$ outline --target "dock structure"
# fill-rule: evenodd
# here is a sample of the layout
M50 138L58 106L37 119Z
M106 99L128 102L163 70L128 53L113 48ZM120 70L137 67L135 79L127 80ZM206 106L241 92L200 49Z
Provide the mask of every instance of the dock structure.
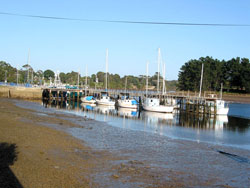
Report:
M199 96L199 93L194 92L184 91L166 92L165 94L160 93L156 91L147 91L147 97L152 98L159 98L162 104L175 105L179 109L183 111L201 114L216 115L216 105L215 101L219 99L216 94L209 92L204 92L202 96ZM93 96L96 98L100 98L103 93L107 93L109 96L115 100L119 99L125 93L130 97L136 99L141 106L141 102L146 98L146 91L136 90L129 90L107 89L109 90L103 89L91 89L93 88L85 89L76 89L54 88L43 88L43 99L50 101L55 101L60 102L64 101L80 103L81 97L86 96ZM207 101L212 102L208 105Z

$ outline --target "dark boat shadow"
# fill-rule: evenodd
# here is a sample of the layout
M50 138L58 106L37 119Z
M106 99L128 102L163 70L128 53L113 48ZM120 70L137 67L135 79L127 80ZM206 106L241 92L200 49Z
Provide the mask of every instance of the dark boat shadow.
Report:
M23 188L23 187L18 180L15 175L12 171L9 166L13 165L16 160L17 162L17 154L18 154L16 150L17 148L16 144L2 143L0 143L0 187L3 188Z
M250 160L247 158L243 157L233 154L229 153L219 150L216 151L219 152L219 153L224 155L228 157L228 158L232 158L231 159L236 161L240 163L245 163L250 164Z

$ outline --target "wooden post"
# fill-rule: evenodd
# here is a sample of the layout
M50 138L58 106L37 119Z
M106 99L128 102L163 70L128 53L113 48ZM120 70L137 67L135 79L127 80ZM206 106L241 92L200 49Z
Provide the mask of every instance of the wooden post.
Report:
M73 93L73 102L75 102L75 91L71 93Z
M79 101L80 95L79 97L80 93L78 89L77 94L77 103L79 103Z
M217 108L216 101L214 101L214 116L216 116L217 112Z
M68 95L69 107L71 104L71 93L72 92L68 91Z
M56 99L58 105L59 99L59 91L57 89L56 94Z
M71 93L73 93L73 101L72 106L74 110L75 107L75 91Z
M51 104L52 100L52 90L50 88L49 93L49 104Z
M11 98L10 88L8 91L8 98Z

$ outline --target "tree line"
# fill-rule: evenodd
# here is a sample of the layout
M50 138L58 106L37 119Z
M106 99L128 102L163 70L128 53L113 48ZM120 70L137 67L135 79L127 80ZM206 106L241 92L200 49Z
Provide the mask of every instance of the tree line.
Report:
M220 91L222 82L224 90L232 92L244 92L250 93L250 64L249 59L239 57L228 60L229 61L214 59L211 57L202 57L198 59L193 59L185 63L180 69L178 76L178 81L165 81L167 90L170 90L199 91L202 64L204 64L204 70L202 90L205 91ZM16 83L18 77L18 83L23 84L27 83L41 85L45 83L53 82L55 75L53 71L48 69L44 71L41 70L35 71L30 65L26 64L19 69L13 67L8 63L0 60L0 82ZM146 83L146 75L132 76L134 75L127 75L122 77L118 74L112 74L108 73L108 88L113 89L125 89L144 90ZM66 73L62 72L59 74L62 84L78 85L78 75L79 75L79 84L81 87L85 87L86 76L80 75L74 71ZM98 72L87 77L87 87L96 88L105 88L105 72ZM157 83L157 72L152 76L148 76L149 89L153 90L156 89ZM160 74L160 85L162 85L162 77Z
M54 80L56 75L54 71L48 69L44 71L41 70L35 71L30 65L26 64L19 69L12 67L10 64L0 60L0 82L5 82L5 79L9 83L17 83L17 78L19 84L27 84L25 83L33 84L42 85L49 82ZM122 77L118 74L112 74L108 73L108 88L111 89L125 89L141 90L145 90L146 80L146 75L133 76L131 75L126 75ZM73 71L67 73L61 72L59 75L60 79L63 84L78 85L78 76L79 78L79 86L84 87L86 86L86 76L82 75L78 75L80 73ZM105 84L106 78L105 80L106 73L100 71L87 77L87 87L96 88L105 88ZM152 76L148 76L149 89L154 90L157 85L157 77L158 73L157 72ZM173 80L174 81L165 81L167 90L176 90L177 81ZM162 86L162 77L160 74L160 83Z
M202 64L204 64L203 79L202 91L219 91L221 88L221 83L223 84L223 88L227 91L234 92L250 93L250 66L249 59L237 57L227 61L223 60L214 59L211 57L202 57L197 60L193 59L185 63L181 68L179 72L178 78L178 82L177 86L179 90L199 91L201 74Z

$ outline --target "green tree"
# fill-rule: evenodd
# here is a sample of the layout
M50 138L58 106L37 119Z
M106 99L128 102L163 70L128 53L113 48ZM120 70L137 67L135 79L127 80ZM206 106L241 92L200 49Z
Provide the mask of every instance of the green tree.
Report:
M55 73L51 70L48 69L44 71L44 78L47 80L51 79L49 78L54 78L55 77Z

